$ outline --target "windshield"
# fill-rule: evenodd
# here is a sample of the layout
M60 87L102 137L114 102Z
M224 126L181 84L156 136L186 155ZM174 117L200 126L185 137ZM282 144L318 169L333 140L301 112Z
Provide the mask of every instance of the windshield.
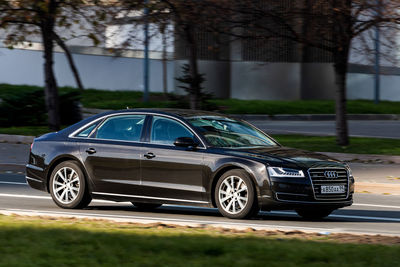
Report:
M277 146L278 144L266 135L250 125L244 122L239 121L224 117L214 116L198 116L186 118L192 125L200 131L209 143L211 145L215 147L222 147L226 148L239 147L257 147L262 146L266 147Z

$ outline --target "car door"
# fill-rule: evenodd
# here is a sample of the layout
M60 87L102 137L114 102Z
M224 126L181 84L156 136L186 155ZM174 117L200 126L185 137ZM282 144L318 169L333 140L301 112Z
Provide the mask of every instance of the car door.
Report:
M178 147L174 145L175 139L179 137L189 137L196 138L192 131L180 121L173 118L162 116L153 116L150 125L148 140L143 146L144 155L141 163L142 177L142 191L144 195L168 201L199 203L204 203L204 195L205 191L203 179L204 171L204 146L201 145L197 148L192 148Z
M140 194L140 163L142 152L141 138L146 115L128 114L126 115L120 115L112 116L104 120L90 137L80 141L80 151L86 169L93 183L93 192L110 196L120 194L124 194L133 195Z

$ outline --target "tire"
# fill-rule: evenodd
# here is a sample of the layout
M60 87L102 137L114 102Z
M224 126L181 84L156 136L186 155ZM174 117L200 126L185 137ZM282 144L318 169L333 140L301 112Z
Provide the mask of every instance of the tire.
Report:
M77 209L84 208L88 206L92 199L88 192L85 177L81 169L77 163L73 161L65 161L56 166L52 173L49 181L49 185L50 193L54 202L61 208L70 209Z
M162 206L162 204L146 203L141 203L131 202L137 209L145 211L150 210L152 210L158 208Z
M257 214L259 210L254 185L249 175L245 170L235 169L225 173L219 178L214 191L216 204L221 214L226 217L233 219L240 219L252 217ZM234 188L232 192L232 182Z
M309 220L320 220L330 215L334 210L335 209L296 209L297 214L303 218Z

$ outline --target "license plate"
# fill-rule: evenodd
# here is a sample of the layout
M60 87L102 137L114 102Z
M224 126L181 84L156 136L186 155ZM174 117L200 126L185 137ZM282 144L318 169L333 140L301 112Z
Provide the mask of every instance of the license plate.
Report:
M336 194L345 193L345 185L332 185L326 186L322 185L321 188L321 193L324 194Z

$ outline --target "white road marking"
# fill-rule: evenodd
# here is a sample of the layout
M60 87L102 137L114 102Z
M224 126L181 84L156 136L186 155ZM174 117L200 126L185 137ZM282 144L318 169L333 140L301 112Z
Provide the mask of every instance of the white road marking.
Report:
M364 216L350 215L346 215L332 214L327 217L328 218L337 218L356 219L371 220L390 221L400 222L400 218L381 217ZM294 212L276 211L274 211L270 213L272 213L286 215L295 215L298 213Z
M329 217L332 218L338 218L355 219L372 220L389 221L400 222L400 218L380 217L368 216L346 215L331 214ZM49 196L44 196L22 195L10 194L4 193L0 193L0 197L8 197L21 198L42 199L50 200L53 199ZM125 204L129 202L118 202L103 200L93 200L94 203L104 203ZM291 215L295 215L298 213L293 212L279 211L273 211L272 214ZM374 205L376 206L380 206L396 208L400 208L400 207L394 206ZM357 204L360 205L368 206L370 204Z
M359 203L355 203L351 206L359 206L372 207L387 208L400 209L400 206L384 205L368 204Z
M18 195L14 194L0 193L0 197L6 197L21 198L42 199L47 200L51 200L53 199L49 196L45 196L29 195ZM98 203L110 203L119 204L123 203L125 204L129 202L119 202L104 200L94 200L91 202Z
M10 182L0 181L0 184L6 184L21 185L27 185L27 183L17 182Z

